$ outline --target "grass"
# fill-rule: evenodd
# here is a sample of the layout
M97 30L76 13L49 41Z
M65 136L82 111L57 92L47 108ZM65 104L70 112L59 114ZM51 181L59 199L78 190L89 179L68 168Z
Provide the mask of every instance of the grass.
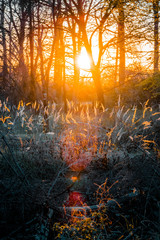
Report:
M68 111L65 115L62 109L53 104L49 104L45 111L42 103L25 103L21 100L17 106L11 106L8 100L0 103L0 171L2 190L2 194L0 210L2 218L1 230L5 236L6 232L14 230L15 213L12 209L17 210L16 218L17 226L21 225L21 221L26 223L36 216L37 225L47 208L55 209L52 218L50 239L149 239L154 235L155 239L159 238L158 226L159 222L159 187L160 131L160 111L151 107L148 100L139 110L135 105L129 108L122 105L119 98L118 105L111 109L104 109L100 110L96 107L68 102ZM63 215L60 209L63 205L68 195L73 189L77 189L87 196L84 204L102 206L86 215L78 220L67 223L68 217ZM81 176L78 181L72 182L71 179L66 178L68 171L77 172ZM24 231L27 240L32 238L36 231L31 221L28 232ZM46 114L49 125L49 131L45 133ZM111 199L116 201L114 205L107 205ZM15 239L21 239L22 229L19 234Z

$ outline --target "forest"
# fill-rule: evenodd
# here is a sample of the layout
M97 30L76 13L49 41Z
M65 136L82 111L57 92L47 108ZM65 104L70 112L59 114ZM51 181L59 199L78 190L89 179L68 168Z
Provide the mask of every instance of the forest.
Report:
M160 0L0 0L0 240L50 240L54 239L65 240L83 240L87 239L104 240L160 240L160 163L160 65L159 61L160 17Z

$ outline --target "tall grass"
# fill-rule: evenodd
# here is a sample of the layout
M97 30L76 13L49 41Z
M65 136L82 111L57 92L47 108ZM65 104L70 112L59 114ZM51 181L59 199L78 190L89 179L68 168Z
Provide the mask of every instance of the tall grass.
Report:
M95 164L107 171L108 167L114 169L120 163L129 165L136 156L143 156L146 160L150 159L153 164L152 167L156 175L157 174L155 166L159 163L160 153L159 137L160 125L160 112L155 110L150 106L148 101L139 109L135 106L129 108L121 105L120 97L117 106L111 109L103 108L99 110L98 105L92 106L89 104L76 104L68 101L68 112L65 114L62 109L53 104L49 104L45 110L42 102L29 103L19 102L18 106L11 106L7 99L3 102L0 101L0 128L1 136L5 137L14 154L14 158L24 172L25 177L31 181L35 178L45 179L49 177L49 184L45 192L44 198L48 197L55 192L58 196L60 190L58 188L65 178L64 173L69 169L80 172L87 168L91 170L90 166ZM112 224L108 216L106 207L90 212L91 215L73 223L67 224L55 224L54 229L58 234L59 240L65 237L69 239L99 239L107 239L109 229ZM107 186L107 182L103 182L98 188L97 193L97 205L106 204L112 197ZM11 154L2 137L0 141L1 160L9 159ZM47 119L49 123L49 130L46 134L44 127ZM11 162L12 169L17 171L17 166ZM14 137L18 140L17 146L12 141ZM121 238L122 232L115 236Z
M139 146L146 151L151 150L159 157L159 151L158 134L157 132L160 128L160 112L153 111L152 107L148 106L148 101L143 105L141 110L134 106L131 108L126 108L125 106L121 106L120 99L117 106L112 109L104 109L100 112L96 105L94 107L87 104L84 106L81 104L77 105L68 101L68 110L66 114L62 113L62 109L57 109L55 104L50 105L44 109L42 102L38 103L25 103L21 100L17 106L11 106L8 101L8 99L2 103L0 100L0 125L1 133L9 135L14 135L18 136L22 147L24 138L34 139L38 143L46 139L52 139L52 141L57 142L57 149L63 160L68 164L75 168L79 165L80 169L86 167L90 162L96 158L105 158L112 161L113 160L111 155L115 155L120 149L124 148L124 152L128 145L139 144ZM44 128L46 119L45 114L49 120L49 132L45 135ZM77 162L76 166L74 166L73 162Z
M17 106L11 106L8 101L7 99L3 102L0 101L0 126L1 132L5 135L17 135L22 147L24 138L34 139L38 143L39 143L47 138L57 143L57 148L60 155L63 160L74 169L78 168L83 169L93 160L98 158L100 159L104 158L109 161L113 161L115 157L121 150L125 151L127 146L135 145L138 143L140 148L144 149L147 154L149 150L155 153L158 158L159 156L159 147L157 131L160 129L160 112L153 111L152 107L148 106L148 101L143 105L140 111L135 105L131 108L127 108L121 105L119 98L118 105L111 109L107 109L103 108L101 112L96 105L94 107L87 104L84 106L81 104L77 105L72 102L67 102L68 106L68 110L66 114L62 113L62 109L57 109L55 104L50 105L44 109L42 102L38 103L25 103L21 100ZM44 128L46 118L46 114L49 121L49 132L45 135Z

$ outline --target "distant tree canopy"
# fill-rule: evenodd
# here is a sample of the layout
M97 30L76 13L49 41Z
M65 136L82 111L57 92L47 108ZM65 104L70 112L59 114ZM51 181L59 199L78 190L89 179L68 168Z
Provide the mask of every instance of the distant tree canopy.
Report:
M131 80L133 86L133 81L140 81L144 78L151 77L151 74L157 75L159 71L159 17L160 7L159 0L107 0L103 1L91 0L44 0L1 0L0 5L0 93L2 97L9 97L15 100L23 99L26 101L42 100L45 107L49 101L54 101L58 103L66 103L66 99L77 101L81 100L88 101L90 100L105 104L106 97L113 88L116 95L121 93L120 87ZM81 64L78 60L80 55L82 55L82 49L86 50L88 60L83 56L81 56Z

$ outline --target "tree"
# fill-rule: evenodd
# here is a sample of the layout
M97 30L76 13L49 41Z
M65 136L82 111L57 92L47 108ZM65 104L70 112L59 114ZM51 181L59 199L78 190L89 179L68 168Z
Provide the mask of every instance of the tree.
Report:
M70 1L64 0L64 3L68 12L70 13L69 17L73 18L75 20L79 27L81 34L82 32L82 37L83 43L90 58L91 71L93 80L95 85L97 96L98 102L104 104L104 100L103 89L101 81L101 73L100 68L102 57L104 53L105 48L107 48L109 44L103 44L102 36L103 34L103 29L107 19L108 19L112 12L115 7L117 6L118 2L118 1L111 0L113 1L106 1L105 3L96 3L92 0L89 4L81 0L77 0L76 2L73 0ZM91 17L90 13L91 15L92 10L99 7L99 4L101 5L99 9L105 9L105 11L97 10L99 11L99 24L95 26L95 27L90 35L90 38L87 29L90 23L89 20ZM93 35L98 32L99 38L98 36L99 42L99 54L97 63L96 64L93 57L92 46L92 39Z
M80 75L80 70L78 66L77 65L77 58L80 53L82 45L81 33L78 26L76 22L73 18L71 19L67 17L67 22L69 31L71 34L72 41L73 55L74 74L73 79L73 100L76 101L78 92L79 79Z
M118 7L118 38L119 54L119 82L120 84L124 83L125 79L125 28L124 23L125 19L124 8L124 0L119 0Z
M28 10L29 16L29 33L30 49L30 99L33 101L35 101L36 97L36 86L35 82L34 65L34 30L33 26L34 18L34 5L32 0L29 0Z
M145 51L138 46L149 42L155 51L147 51L148 56L153 57L148 60L148 64L154 64L154 73L158 72L158 68L159 48L158 43L159 25L159 0L111 0L99 1L93 0L89 1L79 0L52 0L48 1L32 0L1 0L0 5L1 17L0 15L1 54L1 65L3 76L3 83L10 83L10 89L20 90L21 94L20 98L30 94L30 100L43 99L44 108L48 105L48 101L54 98L52 93L54 87L57 93L57 101L66 100L66 84L71 82L71 89L73 86L73 92L69 93L70 89L68 89L68 96L72 96L75 101L78 94L81 78L81 73L80 68L77 63L77 58L84 46L90 58L90 68L89 73L93 81L98 101L104 104L104 93L107 94L106 88L109 87L108 81L113 87L113 81L117 82L117 72L119 75L119 80L120 86L131 76L127 60L133 58L133 64L130 64L130 68L138 60L143 66ZM97 52L97 59L94 58L95 48Z
M159 34L159 0L153 0L153 9L154 25L154 73L157 73L159 69L158 67L159 53L159 36L158 38Z
M19 26L17 26L17 20L15 23L15 20L13 16L12 1L13 0L9 0L9 2L11 21L12 23L18 39L18 59L19 63L18 70L19 74L18 75L22 84L22 88L23 94L27 95L27 87L28 81L27 83L28 77L28 73L27 68L25 63L24 54L24 45L26 28L27 14L27 5L25 1L23 0L19 0L18 3L13 2L13 5L17 5L17 10L19 10L17 13L17 17L19 20Z
M5 8L6 8L5 4L5 0L2 0L1 5L1 24L2 40L2 49L3 47L2 54L3 65L2 72L2 81L3 87L5 86L7 77L8 70L7 61L7 51L6 36L5 21Z
M60 100L62 96L62 82L63 68L64 52L63 35L63 19L61 11L61 0L58 0L57 3L57 20L55 23L55 54L54 71L54 80L56 88L57 98Z

